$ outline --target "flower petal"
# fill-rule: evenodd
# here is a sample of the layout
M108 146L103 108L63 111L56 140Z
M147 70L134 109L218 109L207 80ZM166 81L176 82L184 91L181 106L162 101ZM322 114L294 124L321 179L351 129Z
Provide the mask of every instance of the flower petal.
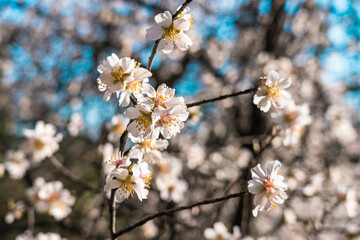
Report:
M155 22L161 26L164 27L169 27L171 25L172 21L172 16L170 12L169 11L165 11L165 12L158 14L155 16Z
M164 32L164 30L159 26L155 26L153 27L152 27L148 29L146 29L146 40L150 41L154 41L161 38Z

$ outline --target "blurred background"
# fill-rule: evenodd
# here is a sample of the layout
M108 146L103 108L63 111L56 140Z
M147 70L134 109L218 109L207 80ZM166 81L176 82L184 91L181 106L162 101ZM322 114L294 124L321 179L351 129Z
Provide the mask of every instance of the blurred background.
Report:
M216 211L210 208L201 208L158 219L152 227L159 229L155 234L146 235L142 228L124 235L124 239L202 239L204 229L210 227L217 221L223 221L227 227L241 226L241 233L255 238L265 236L274 239L342 239L357 239L360 233L360 223L358 207L359 197L357 192L349 205L348 189L359 191L360 178L359 153L360 73L360 2L347 0L261 0L257 1L239 0L193 0L190 7L195 19L194 27L188 33L194 44L184 53L177 49L168 55L157 53L153 64L151 82L154 87L164 83L176 89L176 94L185 97L187 103L254 87L260 77L274 68L282 78L291 76L293 83L289 90L297 104L309 104L313 123L302 132L300 142L292 146L284 146L281 134L272 134L275 124L267 113L260 112L252 102L252 95L245 95L191 109L190 119L182 133L172 140L167 152L182 164L181 177L187 184L188 191L183 193L183 204L240 190L245 188L251 164L278 159L283 162L282 174L289 180L289 201L254 220L250 214L252 207L251 198L235 199L216 206ZM108 103L102 100L103 94L97 88L97 66L111 53L136 59L146 66L154 43L145 40L146 30L154 24L154 15L167 10L173 13L184 1L139 0L92 1L56 0L0 0L0 162L4 162L8 149L19 149L24 138L21 130L34 127L38 119L53 124L64 137L56 156L64 165L90 184L102 189L104 177L101 173L105 145L116 150L119 142L109 140L112 116L124 112L114 97ZM25 191L39 175L49 180L60 179L77 199L69 218L59 222L42 214L36 215L35 232L57 232L69 239L104 239L108 237L107 222L107 207L101 193L89 191L73 183L56 171L47 160L27 172L23 179L15 180L5 175L0 181L0 216L5 216L9 200L26 200ZM136 198L123 202L118 213L118 229L126 226L157 210L168 208L178 204L177 200L160 198L158 187L154 183L149 198L141 203ZM28 228L26 216L9 225L4 218L0 219L1 239L13 239Z

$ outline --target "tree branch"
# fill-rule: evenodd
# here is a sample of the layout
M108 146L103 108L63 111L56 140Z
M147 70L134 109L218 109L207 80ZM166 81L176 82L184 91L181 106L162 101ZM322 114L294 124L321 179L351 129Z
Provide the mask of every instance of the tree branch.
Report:
M116 208L115 197L115 193L117 189L112 189L111 192L109 203L109 205L110 221L109 228L112 240L116 239L115 233L116 229L115 225L116 221Z
M63 175L68 178L72 181L82 186L86 189L90 190L94 192L98 192L98 189L92 186L82 179L80 178L75 174L63 165L58 159L53 156L49 158L52 165Z
M234 93L225 95L221 95L221 96L209 99L196 102L188 104L186 104L187 108L204 104L211 102L213 102L223 100L227 98L234 97L240 95L242 95L255 92L258 89L256 88L252 88L250 89L246 89L248 90L241 91Z
M190 205L182 206L162 211L152 215L146 217L134 224L133 224L126 228L119 231L114 235L115 239L123 234L128 232L138 227L143 225L147 222L156 218L166 215L172 214L172 213L192 208L198 206L210 204L223 201L228 200L232 198L240 197L247 194L248 193L247 191L243 191L238 193L230 194L226 196L218 198L210 199L198 202Z

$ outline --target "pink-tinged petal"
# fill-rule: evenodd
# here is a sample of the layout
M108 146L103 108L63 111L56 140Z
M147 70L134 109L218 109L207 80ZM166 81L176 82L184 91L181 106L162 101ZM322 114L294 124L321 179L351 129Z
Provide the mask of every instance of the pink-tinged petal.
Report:
M120 187L120 182L116 180L115 180L112 179L108 181L104 187L104 191L109 191L116 188Z
M181 30L185 31L189 30L190 26L190 23L184 19L180 18L177 19L173 21L174 27L174 29L179 30Z
M260 182L257 182L253 180L249 180L248 188L249 192L253 194L257 194L261 192L263 189L264 191L264 185L259 183Z
M258 107L259 107L261 111L266 112L268 112L271 107L271 101L267 99L269 98L264 97L266 98L264 98L259 102Z
M127 57L125 57L120 59L120 65L122 69L123 73L129 73L133 71L135 67L135 62L134 60Z
M134 107L129 107L124 113L125 116L131 119L134 119L140 116L140 114L139 110Z
M277 173L281 166L281 163L277 160L273 161L272 161L268 163L267 162L266 169L266 174L272 178L273 179L277 174Z
M134 72L134 76L135 80L142 80L144 79L152 76L152 73L146 69L144 68L136 68Z
M170 12L169 11L165 11L165 12L158 14L155 16L155 22L161 26L162 27L169 27L172 23L172 16Z
M112 67L117 66L118 62L119 64L119 59L117 55L114 53L112 53L112 55L108 57L107 56L107 60L110 66Z
M283 88L284 89L290 87L291 83L292 83L291 78L287 78L285 79L280 79L278 85L275 87L279 88Z
M124 107L128 106L130 102L130 97L131 93L129 91L125 91L124 93L123 91L119 100L119 105L123 106Z
M173 41L167 38L166 39L162 39L159 44L158 51L162 51L164 54L168 54L172 51L174 46Z
M103 100L108 102L110 100L112 93L108 92L110 91L105 91L103 98Z
M161 38L164 33L164 30L159 26L155 26L153 27L152 27L148 29L146 29L146 40L150 41L154 41Z
M260 104L258 103L265 97L261 96L261 97L256 94L255 94L253 98L253 103L256 105Z
M271 81L273 83L277 82L279 78L279 75L276 71L272 70L268 73L267 78L267 79Z
M175 39L175 43L178 48L183 51L186 51L189 47L190 46L192 45L192 41L188 36L188 35L183 33L179 33L179 35L177 39Z
M266 177L266 173L265 173L260 164L258 164L253 168L251 169L252 177L257 177L263 179Z

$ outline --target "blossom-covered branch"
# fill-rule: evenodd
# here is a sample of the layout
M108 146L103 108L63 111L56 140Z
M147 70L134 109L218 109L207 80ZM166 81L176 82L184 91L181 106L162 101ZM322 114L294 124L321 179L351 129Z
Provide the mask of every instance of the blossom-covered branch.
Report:
M123 234L143 225L147 222L156 218L174 213L174 212L183 211L181 210L191 209L198 206L216 203L234 198L240 197L248 193L246 190L242 192L230 194L226 196L223 197L210 199L198 202L190 205L182 206L166 210L164 210L155 214L148 216L144 218L138 222L134 224L133 224L126 228L117 232L114 236L116 238L122 235Z
M161 38L157 38L154 44L151 54L149 58L149 62L148 63L147 68L150 72L152 64L152 63L157 51L159 44L163 37L163 35L165 35L164 37L167 37L166 31L165 33L161 33ZM192 1L193 0L186 0L186 2L171 16L172 18L171 25L173 25L173 20L182 12L183 12ZM172 40L175 38L171 38Z
M213 98L205 100L203 100L196 102L188 104L186 104L187 108L188 108L204 104L211 102L213 102L223 100L227 98L234 97L240 95L242 95L255 92L256 90L257 92L257 88L252 88L250 89L249 89L230 94L222 95L218 97Z

